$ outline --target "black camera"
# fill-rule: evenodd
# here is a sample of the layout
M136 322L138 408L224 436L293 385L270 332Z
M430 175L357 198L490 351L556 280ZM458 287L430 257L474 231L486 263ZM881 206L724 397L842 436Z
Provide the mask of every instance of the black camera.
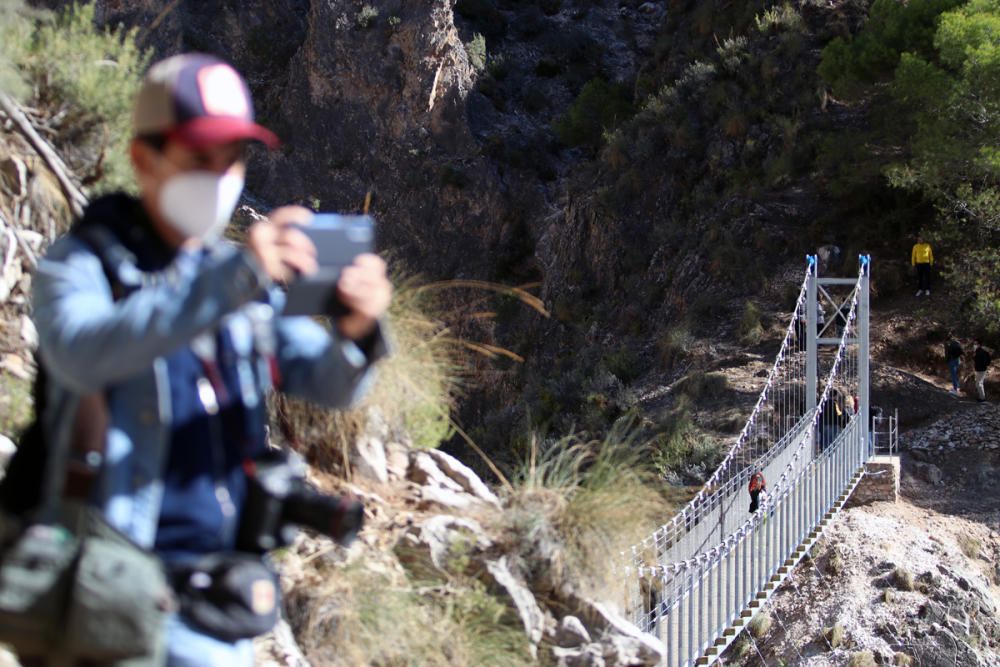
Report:
M349 497L327 495L314 490L305 480L306 464L297 453L270 449L266 454L257 459L247 461L244 466L248 481L247 494L239 524L236 546L237 550L252 553L262 553L288 545L295 539L296 526L309 528L346 546L352 543L363 524L364 515L362 502Z

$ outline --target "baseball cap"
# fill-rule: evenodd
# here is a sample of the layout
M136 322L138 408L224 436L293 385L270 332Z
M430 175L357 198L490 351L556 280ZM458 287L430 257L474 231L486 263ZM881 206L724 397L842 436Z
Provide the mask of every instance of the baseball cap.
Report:
M164 135L169 139L197 149L240 140L257 140L272 148L279 146L279 140L273 132L255 123L249 89L245 81L231 65L215 57L202 54L181 54L158 62L151 67L145 77L135 102L133 122L136 135Z

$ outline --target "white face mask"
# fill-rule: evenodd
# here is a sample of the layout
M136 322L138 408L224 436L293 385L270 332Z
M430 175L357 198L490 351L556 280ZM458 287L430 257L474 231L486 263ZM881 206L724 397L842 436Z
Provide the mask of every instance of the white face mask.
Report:
M188 237L211 241L220 236L229 222L244 187L244 176L229 173L221 174L205 171L192 171L172 176L164 183L159 195L159 205L165 220L178 231Z

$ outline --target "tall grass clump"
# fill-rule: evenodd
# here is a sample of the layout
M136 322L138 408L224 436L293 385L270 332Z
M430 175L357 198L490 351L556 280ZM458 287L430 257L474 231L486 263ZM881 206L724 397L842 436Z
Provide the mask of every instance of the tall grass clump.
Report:
M567 581L589 588L588 593L610 600L617 595L609 566L624 548L640 540L668 516L670 508L659 492L660 483L648 464L648 448L637 441L631 420L623 420L614 425L604 440L585 440L573 435L551 442L532 441L527 458L515 476L507 510L500 520L506 523L506 532L519 551L526 571L532 572L554 589Z
M704 478L717 466L721 458L721 451L718 443L697 429L686 412L681 411L669 424L667 428L654 439L653 464L658 474L665 479L672 479L679 475L697 480Z
M33 417L33 408L31 392L32 383L4 372L0 372L0 434L13 438L20 434L23 429L28 426Z
M93 4L73 4L56 13L26 10L20 0L0 0L0 81L5 89L48 116L57 142L74 170L98 190L134 189L127 148L131 135L131 109L150 55L136 44L138 29L126 30L121 27L105 30L95 28Z
M748 345L755 345L761 342L764 333L761 310L752 301L746 301L737 329L737 333L742 343Z
M472 666L518 667L531 662L526 638L519 622L512 619L504 602L491 595L478 581L453 582L435 581L412 583L403 576L375 572L356 564L341 568L322 568L314 574L315 582L294 588L289 596L290 618L303 649L311 663L319 667L360 664L433 667Z
M410 282L404 282L395 292L386 323L386 333L391 343L391 354L379 362L373 386L358 407L344 411L323 409L298 400L281 397L277 399L276 409L285 413L298 439L312 462L325 468L345 466L346 447L366 428L370 415L376 413L395 431L406 434L417 447L434 448L452 434L451 412L459 388L462 369L459 343L450 336L444 324L432 315L434 303L430 293Z

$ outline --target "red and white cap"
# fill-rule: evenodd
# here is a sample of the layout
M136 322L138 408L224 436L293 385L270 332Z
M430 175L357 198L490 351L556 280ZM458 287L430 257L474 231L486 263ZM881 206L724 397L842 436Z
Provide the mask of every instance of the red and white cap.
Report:
M133 123L136 136L162 135L173 141L198 149L240 140L257 140L273 149L279 145L279 140L273 132L255 123L249 88L244 80L232 66L212 56L201 54L182 54L165 59L153 65L145 76L134 107Z

